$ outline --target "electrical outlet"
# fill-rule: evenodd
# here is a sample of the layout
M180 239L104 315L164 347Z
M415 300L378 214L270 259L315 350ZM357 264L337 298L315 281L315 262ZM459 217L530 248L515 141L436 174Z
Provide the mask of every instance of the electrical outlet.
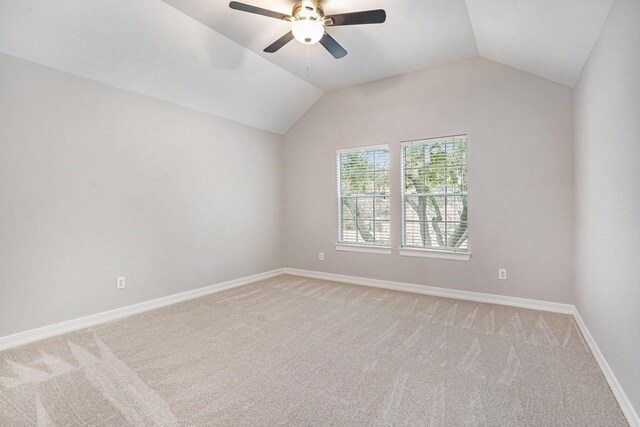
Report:
M324 254L323 252L319 252L318 260L319 259L321 261L325 260L324 259Z
M116 289L119 290L124 289L125 287L125 277L123 276L119 277L117 277L116 284Z
M507 280L507 270L503 268L499 268L501 269L498 269L498 279L501 280Z

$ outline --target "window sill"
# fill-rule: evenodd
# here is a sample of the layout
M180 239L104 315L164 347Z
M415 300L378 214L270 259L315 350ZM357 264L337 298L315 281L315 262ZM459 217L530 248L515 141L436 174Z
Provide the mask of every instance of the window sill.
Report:
M430 249L410 248L399 248L399 255L402 256L420 257L429 258L451 260L465 261L469 261L472 253L466 252L453 252Z
M372 246L360 245L356 245L337 243L335 246L337 251L357 252L379 254L391 254L391 248L389 247Z

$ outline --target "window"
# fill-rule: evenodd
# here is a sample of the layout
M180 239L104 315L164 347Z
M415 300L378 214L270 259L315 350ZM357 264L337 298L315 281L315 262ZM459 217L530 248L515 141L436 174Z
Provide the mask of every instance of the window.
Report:
M402 207L402 247L468 253L468 216L467 181L467 146L466 135L415 141L403 143L401 147Z
M338 244L388 247L390 243L389 163L389 153L388 146L379 146L348 150L341 150L337 152L338 210Z

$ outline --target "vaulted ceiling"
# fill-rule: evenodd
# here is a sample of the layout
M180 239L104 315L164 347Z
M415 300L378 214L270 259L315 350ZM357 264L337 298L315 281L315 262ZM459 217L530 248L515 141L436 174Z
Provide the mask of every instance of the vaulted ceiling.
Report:
M288 22L231 10L226 0L0 0L0 52L118 87L278 133L285 133L325 91L353 85L473 57L481 56L571 87L575 85L614 0L322 0L326 14L382 8L387 11L387 21L380 25L334 27L327 30L350 52L345 58L336 60L318 44L308 47L293 41L272 55L261 51L289 30ZM247 3L289 14L294 1L290 0L242 0Z

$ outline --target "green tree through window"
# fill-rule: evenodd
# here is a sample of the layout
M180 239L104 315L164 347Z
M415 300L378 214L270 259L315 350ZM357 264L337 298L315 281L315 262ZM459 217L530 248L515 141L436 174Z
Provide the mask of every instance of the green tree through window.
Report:
M404 247L431 248L454 251L467 251L468 225L467 174L467 147L466 136L451 137L409 142L402 145L403 214L403 230L402 243Z
M337 157L338 185L338 209L339 231L338 242L343 243L386 246L390 245L389 202L389 149L377 147L369 149L358 149L338 152Z

